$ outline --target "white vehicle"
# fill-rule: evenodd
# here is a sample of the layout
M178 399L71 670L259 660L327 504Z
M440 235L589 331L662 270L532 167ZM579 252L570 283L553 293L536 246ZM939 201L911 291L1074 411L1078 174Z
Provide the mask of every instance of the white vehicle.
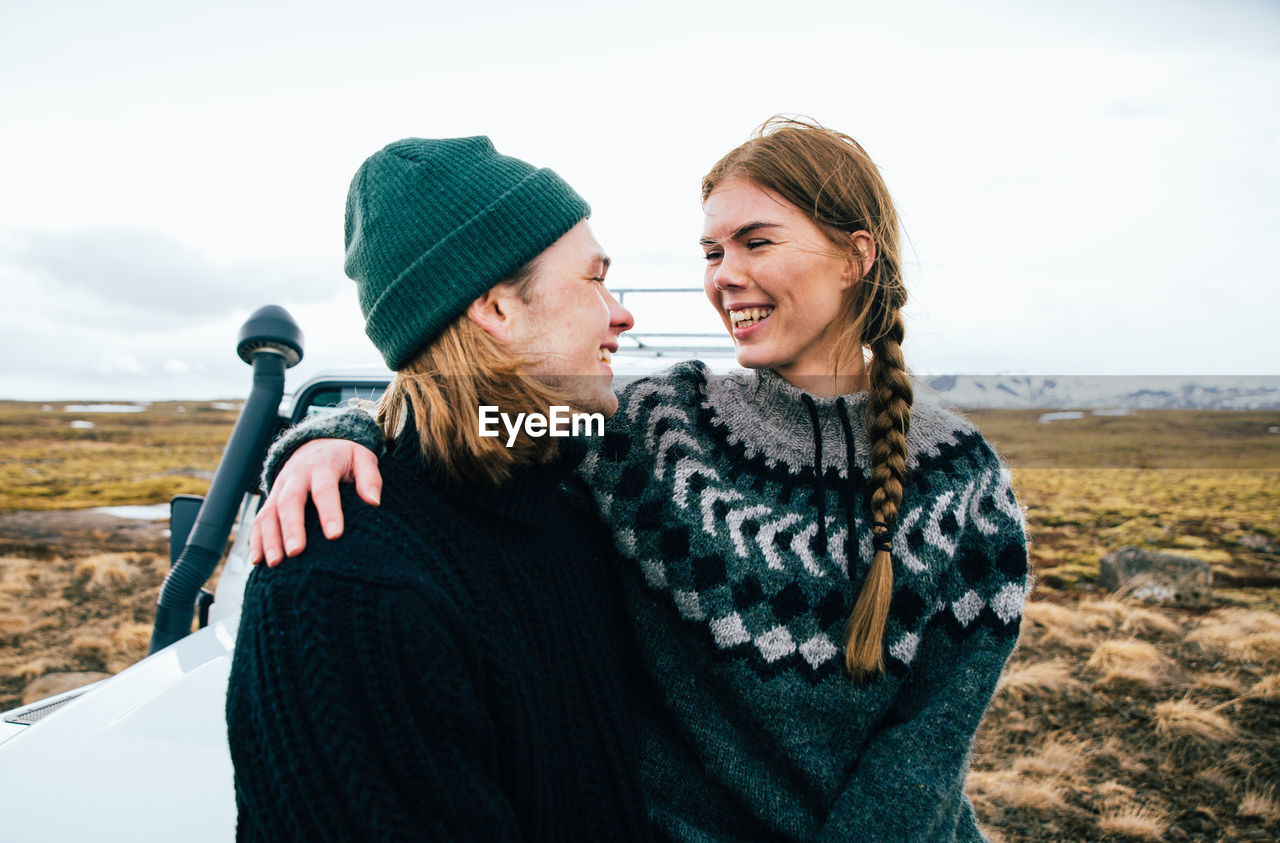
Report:
M254 386L232 433L205 499L182 495L171 504L171 570L162 589L149 656L114 677L0 714L0 841L67 841L100 837L132 841L227 841L235 838L236 809L232 766L226 737L225 696L245 583L251 567L247 561L249 529L239 529L213 596L202 588L216 568L234 524L248 525L260 504L255 485L266 447L282 426L353 397L372 398L384 388L390 376L312 379L283 405L284 371L302 359L302 333L282 308L269 306L256 311L242 328L237 353L254 368ZM199 629L188 634L197 613Z

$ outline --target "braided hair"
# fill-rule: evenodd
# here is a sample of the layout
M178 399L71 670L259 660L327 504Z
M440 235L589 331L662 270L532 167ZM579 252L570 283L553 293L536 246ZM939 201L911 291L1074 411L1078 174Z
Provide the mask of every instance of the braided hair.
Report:
M902 277L900 235L897 212L880 173L863 148L848 136L813 123L774 116L757 129L752 138L723 157L702 180L703 201L726 179L737 174L772 191L808 215L839 252L853 251L863 270L861 281L850 289L847 321L832 356L833 375L853 353L862 361L864 349L870 351L868 425L872 441L869 507L872 514L874 557L845 629L845 667L856 680L870 679L884 670L883 640L893 589L891 532L901 507L907 474L907 437L913 393L901 349L905 329L901 311L907 299ZM861 252L850 234L866 231L875 245L874 254Z

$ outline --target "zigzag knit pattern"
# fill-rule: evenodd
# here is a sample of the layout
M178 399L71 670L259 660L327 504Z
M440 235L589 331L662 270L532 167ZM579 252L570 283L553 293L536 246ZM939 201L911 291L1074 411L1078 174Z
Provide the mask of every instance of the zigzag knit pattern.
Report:
M846 413L834 399L813 398L822 440L816 444L812 418L800 391L767 369L715 377L695 361L628 386L604 439L580 468L630 565L623 566L628 605L646 666L665 699L651 714L644 778L652 816L663 832L681 840L714 837L812 839L824 833L860 839L979 839L976 823L962 789L969 744L1016 638L1029 586L1022 511L1012 495L1009 473L971 424L939 406L915 406L908 437L910 475L893 537L894 593L885 640L888 675L857 686L843 672L843 629L873 556L869 506L870 442L864 418L867 395L845 396ZM854 462L849 465L845 421L852 438ZM885 741L886 723L904 720Z
M823 425L823 480L815 481L810 421L796 389L771 372L741 372L713 379L699 363L677 366L669 376L640 381L629 388L601 451L589 456L582 470L624 554L638 562L648 586L665 594L684 620L700 624L721 657L747 659L764 674L792 669L814 679L841 671L841 630L849 612L850 559L855 580L865 575L873 556L868 499L870 444L862 419L866 393L849 402L857 459L851 477L834 400L815 399ZM908 444L912 476L892 541L897 573L886 654L892 670L904 673L914 658L923 626L938 614L955 636L982 625L1005 637L1016 634L1027 592L1023 516L1011 490L1009 474L970 423L938 407L917 408L913 414ZM830 497L825 524L830 554L817 551L818 511L807 500L819 492ZM787 573L778 592L766 593L759 571ZM852 530L840 519L846 494L859 501Z

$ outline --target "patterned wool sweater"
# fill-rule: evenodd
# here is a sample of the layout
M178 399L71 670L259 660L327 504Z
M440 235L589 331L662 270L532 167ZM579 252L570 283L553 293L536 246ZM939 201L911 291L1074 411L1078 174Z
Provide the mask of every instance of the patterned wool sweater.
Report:
M1009 475L973 426L935 405L913 407L908 443L910 473L893 539L894 594L885 638L888 672L867 684L854 684L842 670L842 631L872 558L869 500L870 443L864 420L866 393L838 400L808 397L769 369L712 377L703 365L691 362L629 386L601 447L581 468L625 557L624 584L635 635L659 700L648 713L643 773L652 820L676 839L915 840L980 838L963 786L971 740L1015 641L1028 584L1023 517L1010 489Z
M621 569L628 612L650 687L641 697L643 731L642 776L650 818L664 835L678 840L981 840L963 785L971 741L1016 639L1029 584L1022 513L1012 494L1009 474L972 425L935 404L913 406L908 443L910 472L893 538L894 592L885 639L887 673L857 685L842 671L841 634L873 555L868 500L870 445L865 419L866 393L828 399L808 396L768 369L717 376L693 361L628 385L603 439L580 467L625 559ZM353 416L344 433L370 446L379 444Z

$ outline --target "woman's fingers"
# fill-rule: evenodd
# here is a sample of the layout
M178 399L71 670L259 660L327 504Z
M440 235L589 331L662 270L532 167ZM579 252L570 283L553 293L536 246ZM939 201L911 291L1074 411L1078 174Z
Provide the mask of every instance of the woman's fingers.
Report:
M329 469L327 465L316 468L311 474L310 493L317 512L324 535L329 539L336 539L343 534L344 524L338 482L338 475Z
M355 446L352 456L352 471L359 496L367 503L374 506L379 506L382 485L377 456L371 451L361 446Z
M282 541L274 505L269 496L254 519L251 545L254 535L258 537L262 555L269 567L273 567L279 564L283 558Z
M300 447L281 469L271 491L254 519L249 548L250 560L254 565L264 560L273 568L287 557L298 556L306 547L305 515L308 499L314 503L324 535L330 540L342 536L345 527L339 488L341 482L355 482L360 498L372 505L379 505L382 485L377 456L368 449L345 440L315 440Z
M255 565L260 564L264 559L261 537L261 530L256 515L251 527L248 557L250 564Z
M285 554L292 557L297 555L305 549L306 542L305 529L305 509L311 483L308 477L285 479L283 473L277 483L277 490L273 490L273 497L279 490L279 496L276 505L277 529L283 538Z

